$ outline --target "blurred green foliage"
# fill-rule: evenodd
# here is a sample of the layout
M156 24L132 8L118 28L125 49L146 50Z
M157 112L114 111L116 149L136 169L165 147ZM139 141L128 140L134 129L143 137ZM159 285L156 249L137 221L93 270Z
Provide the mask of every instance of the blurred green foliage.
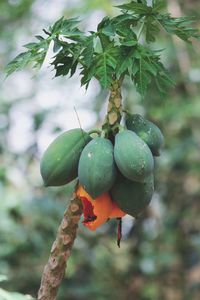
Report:
M89 298L100 300L110 299L141 300L200 300L200 150L200 85L200 73L199 42L194 42L193 47L184 44L178 40L167 37L161 31L158 48L167 48L162 58L177 82L176 88L169 91L163 99L156 93L153 84L149 90L148 95L142 102L134 87L126 83L123 89L124 105L133 112L143 114L161 128L165 137L165 146L160 158L156 159L156 191L151 206L139 220L133 222L131 218L124 220L124 237L119 250L116 244L116 224L114 220L92 234L80 225L76 242L68 266L68 270L59 292L58 300L85 300ZM32 99L39 87L38 78L33 78L33 92L28 92L25 98L19 99L7 92L3 83L0 94L1 111L0 118L0 273L3 277L0 283L0 299L4 300L9 299L16 300L32 298L20 296L18 293L36 296L43 268L48 258L49 251L74 184L63 188L44 188L39 174L39 160L38 137L44 125L49 122L49 118L54 118L53 109L43 109L32 112L29 117L32 122L32 141L24 150L16 151L10 146L10 130L12 126L12 118L17 118L16 108L21 109ZM1 66L6 64L16 50L19 36L27 37L25 42L29 42L31 18L36 18L32 11L34 5L42 6L41 1L0 1L1 48L0 52ZM120 4L120 1L105 1L78 1L62 12L67 16L83 15L112 14L111 4ZM172 14L177 15L177 6L183 15L199 15L200 5L199 1L180 1L166 1ZM108 95L103 90L91 102L90 110L98 112ZM10 81L11 89L17 78L15 74ZM57 80L57 90L64 83ZM59 126L55 126L52 131L60 131ZM58 112L63 110L62 105L56 108ZM102 115L97 113L98 120L102 120ZM70 2L66 0L66 7ZM32 76L25 72L25 76Z

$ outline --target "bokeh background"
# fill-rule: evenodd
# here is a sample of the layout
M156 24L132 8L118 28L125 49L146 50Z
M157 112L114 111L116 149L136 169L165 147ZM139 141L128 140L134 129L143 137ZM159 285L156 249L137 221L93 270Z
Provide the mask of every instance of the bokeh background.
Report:
M84 300L88 299L105 300L200 300L200 84L200 44L194 40L193 47L171 37L161 31L157 41L157 49L166 48L163 54L163 61L173 75L177 83L175 88L168 91L166 95L161 97L153 85L143 101L127 80L123 88L123 99L125 107L136 113L142 114L157 124L161 129L165 137L165 146L160 157L156 159L156 182L155 193L150 206L137 221L130 217L123 218L123 238L120 250L116 244L116 224L115 220L106 224L94 233L89 232L80 224L77 237L68 266L66 275L59 292L58 300ZM42 154L47 146L60 132L79 126L74 107L76 108L82 127L87 130L93 127L99 127L105 115L108 92L101 90L97 82L93 81L87 92L81 88L78 75L72 79L60 78L53 79L54 75L48 65L51 49L41 71L37 74L29 70L18 72L4 81L4 68L7 63L23 50L22 45L32 41L34 35L42 33L42 29L47 27L63 15L67 17L78 16L83 20L81 26L83 30L95 30L98 22L105 15L114 15L118 12L111 5L120 4L124 1L98 0L0 0L0 74L1 78L0 95L0 300L23 300L36 297L43 268L48 258L49 252L59 224L73 188L73 184L59 188L44 188L39 171L39 162ZM188 15L200 16L200 2L196 0L167 0L166 5L173 16Z

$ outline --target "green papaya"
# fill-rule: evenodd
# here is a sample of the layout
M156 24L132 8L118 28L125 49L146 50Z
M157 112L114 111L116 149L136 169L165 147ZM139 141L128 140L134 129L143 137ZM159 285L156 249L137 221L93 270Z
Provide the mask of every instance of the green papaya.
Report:
M43 156L41 161L40 168L41 173L45 186L59 186L64 185L75 179L78 175L78 164L81 153L86 144L91 140L90 135L81 129L77 128L65 132L58 136L49 146L45 152Z
M115 182L115 183L110 192L112 198L114 202L116 202L120 209L130 215L134 217L136 217L147 207L151 200L153 194L154 188L154 178L153 174L149 175L145 183L131 181L126 178L119 173Z
M160 154L160 150L164 143L164 138L162 133L160 129L153 123L143 118L141 115L137 114L127 114L126 117L126 121L125 119L127 129L134 131L149 147L151 150L153 155L155 156L159 156Z
M118 133L115 138L114 152L114 156L117 166L122 174L123 175L130 180L141 182L145 181L147 176L153 171L154 165L154 160L151 152L149 148L145 142L141 139L133 132L129 130L125 130Z
M80 183L92 198L95 198L106 192L111 188L114 183L116 176L116 168L114 160L113 150L113 146L111 142L107 139L101 137L97 137L90 141L83 150L80 157L78 169L78 175Z

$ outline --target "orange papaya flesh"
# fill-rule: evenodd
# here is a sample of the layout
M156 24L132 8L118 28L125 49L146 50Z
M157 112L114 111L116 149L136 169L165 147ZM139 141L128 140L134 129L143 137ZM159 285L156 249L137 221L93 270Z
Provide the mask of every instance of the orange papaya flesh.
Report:
M95 230L102 225L108 220L113 207L112 205L112 201L108 193L105 193L94 199L84 190L82 186L79 186L76 193L82 202L83 206L83 212L84 216L83 225L87 227L88 229L93 231Z
M120 209L116 203L117 202L112 201L112 210L109 216L109 218L121 218L125 216L126 214L125 212Z

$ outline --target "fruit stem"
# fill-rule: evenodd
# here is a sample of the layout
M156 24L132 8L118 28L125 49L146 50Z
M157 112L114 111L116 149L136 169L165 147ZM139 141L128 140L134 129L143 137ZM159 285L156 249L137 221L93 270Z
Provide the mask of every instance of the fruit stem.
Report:
M101 136L102 131L97 129L94 129L88 132L89 135L97 133L95 134L98 134L98 136Z

